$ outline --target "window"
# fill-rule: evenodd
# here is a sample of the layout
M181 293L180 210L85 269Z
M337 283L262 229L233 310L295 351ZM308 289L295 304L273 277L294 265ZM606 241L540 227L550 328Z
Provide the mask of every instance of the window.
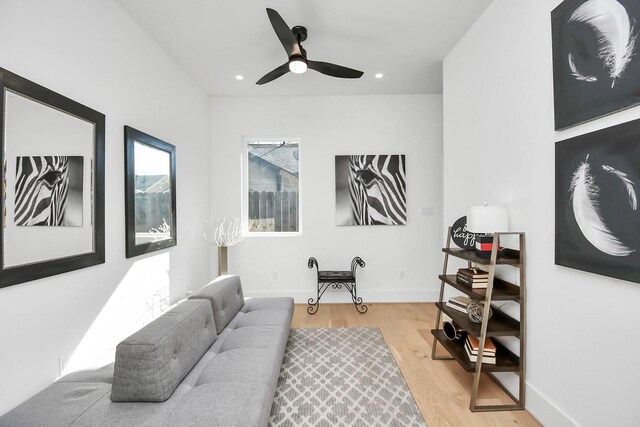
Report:
M250 234L287 233L300 233L299 192L299 141L251 140L246 140L245 173L244 216L246 220L247 230Z

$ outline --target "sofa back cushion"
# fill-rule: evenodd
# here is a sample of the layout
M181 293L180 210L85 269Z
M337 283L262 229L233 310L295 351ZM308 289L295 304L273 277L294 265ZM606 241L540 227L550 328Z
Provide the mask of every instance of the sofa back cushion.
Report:
M244 297L239 276L235 275L227 275L225 276L220 276L205 286L189 299L205 299L209 301L211 305L218 335L219 335L244 305Z
M120 343L116 349L111 400L115 402L138 401L160 402L168 399L180 383L216 339L217 335L210 304L201 300L189 300L181 303Z

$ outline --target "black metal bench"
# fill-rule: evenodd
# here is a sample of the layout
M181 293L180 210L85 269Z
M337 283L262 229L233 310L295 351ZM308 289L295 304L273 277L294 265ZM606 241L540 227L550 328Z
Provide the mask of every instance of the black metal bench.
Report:
M308 261L308 268L312 269L315 265L317 272L317 295L315 301L313 297L309 298L307 312L312 315L318 312L321 297L330 286L333 289L345 289L351 294L352 300L357 311L362 314L366 313L368 308L363 302L362 298L357 296L356 275L356 267L365 268L365 263L359 256L352 259L351 266L351 271L319 271L318 262L314 257L310 257Z

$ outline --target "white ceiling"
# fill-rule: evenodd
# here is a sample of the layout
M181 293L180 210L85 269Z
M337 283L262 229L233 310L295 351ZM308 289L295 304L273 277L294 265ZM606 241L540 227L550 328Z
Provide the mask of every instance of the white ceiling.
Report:
M442 92L442 59L493 0L206 0L117 0L147 33L184 68L211 96L338 95L371 94L425 94ZM287 56L267 17L266 6L277 10L289 26L302 25L308 28L308 40L303 43L309 59L334 63L364 71L364 76L357 80L332 78L310 70L301 76L289 73L270 83L260 86L254 84L263 75L287 61ZM385 73L382 79L373 78L375 73ZM246 77L243 81L235 80L237 73Z

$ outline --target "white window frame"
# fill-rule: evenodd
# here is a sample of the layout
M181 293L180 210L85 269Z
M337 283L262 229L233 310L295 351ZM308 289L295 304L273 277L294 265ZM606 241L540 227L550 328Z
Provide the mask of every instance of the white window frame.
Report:
M241 161L242 177L242 191L241 204L242 224L243 232L246 237L284 237L301 236L303 228L303 216L302 207L303 203L302 170L302 148L301 138L297 137L256 137L246 136L242 138L242 157ZM298 231L293 232L289 231L283 232L250 232L248 224L248 200L247 196L248 192L248 144L251 142L259 142L277 143L285 141L290 142L296 142L298 146Z

